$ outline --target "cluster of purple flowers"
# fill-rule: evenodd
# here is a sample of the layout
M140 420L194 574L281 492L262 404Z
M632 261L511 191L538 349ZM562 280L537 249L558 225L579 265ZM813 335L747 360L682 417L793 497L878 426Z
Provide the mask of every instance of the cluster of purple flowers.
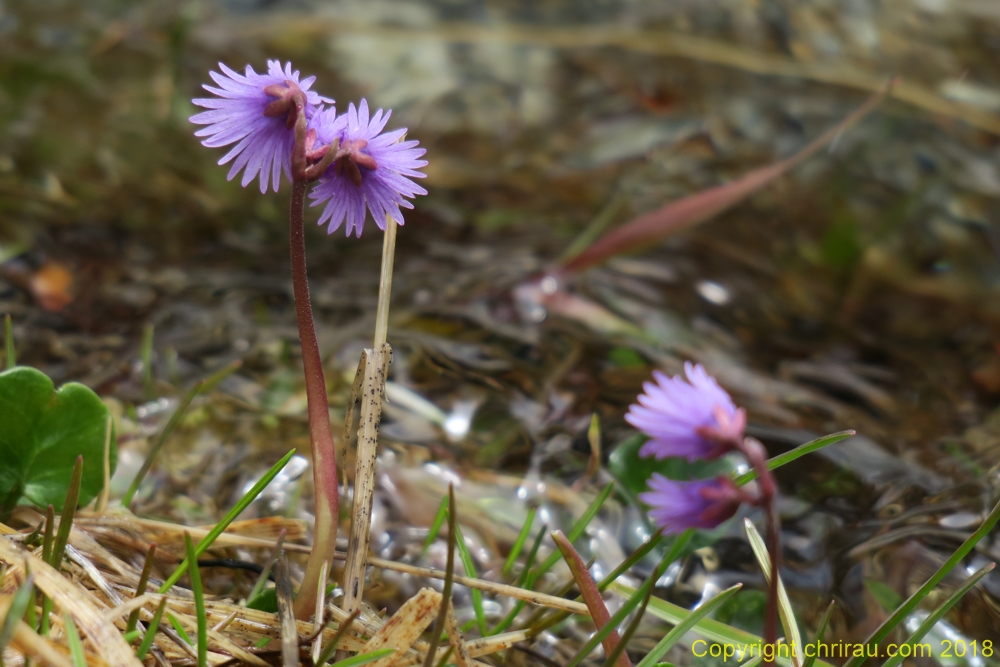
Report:
M413 208L407 199L427 192L411 179L426 176L418 170L427 165L417 141L404 141L405 128L382 133L391 114L380 109L370 116L367 101L349 105L348 112L337 116L333 101L310 90L316 77L300 78L299 71L293 71L290 63L269 60L267 74L257 74L248 64L244 76L220 63L221 73L209 72L218 87L207 85L203 87L217 97L194 99L193 103L208 110L197 114L189 120L205 127L195 132L209 148L234 145L218 164L232 163L228 178L243 172L242 183L244 187L259 176L260 191L278 190L282 172L289 180L318 181L309 195L313 206L325 205L319 223L327 225L330 234L346 222L346 233L360 236L368 210L381 230L385 228L387 215L403 225L400 207ZM305 136L297 136L299 126L305 130Z
M683 457L690 461L716 458L730 451L742 448L746 423L745 410L736 407L731 398L702 367L688 362L684 367L686 379L679 376L671 378L657 371L653 373L654 382L644 383L644 392L630 408L626 420L650 438L639 451L641 456L662 459L669 457ZM679 532L688 528L712 528L734 515L739 506L748 496L727 477L685 482L672 481L655 472L647 485L650 491L640 494L640 499L652 508L649 514L655 523L669 532Z

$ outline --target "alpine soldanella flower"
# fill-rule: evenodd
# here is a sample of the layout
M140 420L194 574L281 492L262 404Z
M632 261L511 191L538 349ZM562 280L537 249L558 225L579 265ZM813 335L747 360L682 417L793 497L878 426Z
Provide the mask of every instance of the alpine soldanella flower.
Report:
M217 97L193 99L193 104L209 109L191 117L191 122L207 126L194 133L199 137L207 137L201 142L207 147L221 147L236 144L218 163L223 164L233 162L228 177L231 181L240 171L244 171L241 183L245 187L259 174L261 192L266 193L269 185L277 193L282 171L290 181L296 122L301 113L307 122L326 104L334 101L309 90L316 79L312 76L300 80L300 72L292 70L290 63L286 63L283 70L280 61L270 60L266 74L257 74L249 64L243 76L220 62L221 74L213 71L209 74L219 87L202 86Z
M632 405L625 419L650 438L640 449L640 455L646 457L652 456L659 460L668 457L684 457L690 460L714 458L739 447L742 440L746 422L745 411L737 408L730 397L702 367L688 362L684 365L686 380L678 376L671 378L658 371L653 372L655 383L647 382L643 384L644 393L638 396L637 403Z
M360 236L368 210L380 228L387 229L387 218L403 223L400 207L413 208L407 199L427 192L409 179L423 177L417 169L426 165L416 141L404 141L405 129L382 133L390 114L381 110L369 119L367 101L338 117L332 101L310 90L316 78L303 77L289 65L269 60L267 74L258 74L249 65L242 75L220 63L221 73L209 72L217 86L203 86L216 97L193 99L194 104L208 109L191 117L191 122L206 126L195 133L209 147L233 146L219 164L233 163L228 176L230 180L242 171L243 187L258 177L262 194L279 188L282 172L292 183L289 229L293 289L305 379L316 496L314 543L295 605L296 617L307 618L325 585L324 574L334 559L339 518L339 496L337 466L322 362L309 295L303 208L308 183L319 180L312 194L314 205L327 204L319 220L333 231L346 221L347 232ZM380 318L376 320L376 348L388 347L385 340L392 252L384 253L379 308ZM383 239L387 249L394 247L396 225Z
M404 221L400 207L413 208L407 198L427 194L425 190L410 179L425 177L419 170L428 163L420 158L425 152L416 141L404 141L406 129L397 129L382 133L391 113L380 109L370 116L367 101L362 99L358 108L350 104L347 113L338 117L331 109L317 113L310 125L310 133L314 131L318 145L328 145L335 154L309 195L313 201L311 206L326 205L319 219L320 226L326 224L328 233L332 233L345 223L346 234L360 236L369 210L377 226L384 231L387 217L391 217L401 226Z
M639 499L651 507L649 514L654 523L669 533L679 533L688 528L713 529L734 515L744 498L744 493L725 477L715 479L683 482L670 480L655 472L647 484L650 490L639 494Z

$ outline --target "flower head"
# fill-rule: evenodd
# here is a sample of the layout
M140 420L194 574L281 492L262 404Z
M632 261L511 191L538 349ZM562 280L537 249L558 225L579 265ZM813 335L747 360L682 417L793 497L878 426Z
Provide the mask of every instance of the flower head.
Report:
M702 367L688 362L684 365L686 380L678 376L670 378L658 371L652 372L656 383L646 382L643 386L645 392L637 397L638 403L631 406L625 420L650 437L640 450L641 457L655 456L658 460L668 457L685 457L691 460L716 457L727 451L731 443L742 437L745 426L745 412L737 408L730 397Z
M716 527L727 519L733 516L739 507L741 500L740 492L728 478L722 477L716 479L685 482L679 482L668 479L655 472L647 484L650 491L639 494L639 498L651 507L650 516L656 525L663 527L668 532L680 532L688 528L699 528L708 529Z
M246 187L258 174L262 194L267 191L269 177L274 191L278 190L281 171L291 180L291 157L294 138L292 127L300 108L308 120L326 103L334 102L309 90L316 77L299 78L299 71L293 71L289 62L283 68L278 60L270 60L267 74L258 74L248 65L244 76L220 63L221 75L213 71L210 75L219 87L204 85L205 89L218 97L194 99L193 104L209 109L190 117L191 122L207 126L194 133L199 137L207 137L202 143L210 148L236 144L218 163L225 164L235 159L228 175L230 181L243 169L242 185Z
M319 220L319 225L328 224L328 233L334 232L346 221L346 235L361 235L368 210L380 229L385 229L386 219L390 215L398 224L404 224L400 207L413 208L406 198L427 194L425 190L410 179L426 176L417 170L427 164L421 157L426 151L417 147L418 141L401 141L407 131L401 128L380 135L391 113L378 110L370 117L366 100L362 100L358 108L351 104L347 113L337 117L330 109L315 115L309 129L315 130L318 145L332 144L330 150L336 150L333 161L310 194L313 206L326 204Z

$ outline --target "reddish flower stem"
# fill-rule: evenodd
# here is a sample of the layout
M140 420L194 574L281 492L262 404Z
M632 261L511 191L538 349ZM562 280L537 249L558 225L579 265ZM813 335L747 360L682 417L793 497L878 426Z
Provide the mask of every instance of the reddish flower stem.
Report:
M290 212L290 248L294 298L301 345L306 388L316 502L313 546L295 604L296 616L301 619L308 618L314 609L323 562L333 562L339 519L339 497L335 449L328 408L325 380L312 311L308 282L303 214L306 181L297 180L293 182Z
M775 501L777 487L773 474L768 467L766 452L760 444L750 439L741 441L739 449L758 472L759 497L756 503L764 509L767 525L767 546L770 556L769 586L762 638L764 645L776 646L778 634L778 574L780 553L779 534L779 522ZM774 660L765 660L764 667L773 667Z

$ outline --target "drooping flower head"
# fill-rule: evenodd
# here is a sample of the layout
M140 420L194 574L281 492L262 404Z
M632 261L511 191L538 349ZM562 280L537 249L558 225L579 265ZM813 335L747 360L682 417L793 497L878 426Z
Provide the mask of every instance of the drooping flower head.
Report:
M330 110L320 111L310 124L310 130L316 130L316 143L320 145L333 144L331 150L337 149L333 161L309 195L313 201L311 206L326 205L319 219L319 225L328 224L328 233L333 233L346 221L346 234L361 236L367 211L371 212L377 226L384 231L387 216L391 216L399 225L404 224L400 207L413 208L407 198L427 194L424 189L410 179L426 176L417 170L428 163L421 158L426 150L417 147L418 141L401 141L407 130L399 129L380 134L388 121L391 112L376 111L370 118L367 101L363 99L358 108L351 104L347 113L338 117Z
M639 498L651 507L650 516L654 523L669 533L678 533L688 528L712 529L735 514L741 502L740 492L728 478L722 477L716 479L682 482L670 480L656 472L647 483L650 490L639 494Z
M684 365L686 380L678 376L670 378L658 371L653 372L655 383L647 382L643 384L644 393L637 397L638 403L632 405L625 419L650 438L640 450L640 456L661 459L668 457L685 457L691 461L701 458L714 458L728 451L737 440L741 438L745 427L745 412L735 406L731 398L701 366L688 362Z
M300 103L307 119L311 119L323 105L334 101L309 91L316 78L311 76L299 81L299 71L293 71L289 62L283 68L278 60L269 60L267 74L258 74L248 65L244 76L220 63L221 74L209 72L219 88L208 85L202 87L218 97L194 99L193 104L209 109L190 117L191 122L207 126L194 133L199 137L207 137L202 143L210 148L236 144L218 163L225 164L234 160L228 176L230 181L243 169L242 186L246 187L259 173L261 193L267 193L269 178L273 189L277 193L282 171L291 180L291 158L294 139L293 128Z

